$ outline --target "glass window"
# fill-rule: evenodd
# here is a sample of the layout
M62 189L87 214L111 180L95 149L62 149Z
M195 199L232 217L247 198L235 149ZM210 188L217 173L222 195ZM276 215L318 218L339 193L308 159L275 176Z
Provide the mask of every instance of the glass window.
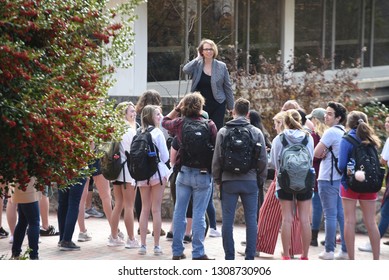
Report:
M373 61L374 66L389 65L389 31L388 33L389 27L389 1L385 0L375 0L375 13L374 18L375 16L374 27L374 44Z

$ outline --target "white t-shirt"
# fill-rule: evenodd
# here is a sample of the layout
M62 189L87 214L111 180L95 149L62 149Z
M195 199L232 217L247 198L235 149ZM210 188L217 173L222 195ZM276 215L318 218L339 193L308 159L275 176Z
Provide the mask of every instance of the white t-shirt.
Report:
M320 141L326 148L332 147L332 151L337 159L339 155L339 149L340 141L345 133L343 125L337 125L332 127L331 127L325 131ZM342 175L338 173L335 167L337 163L333 162L333 167L332 164L332 156L330 151L328 151L325 157L321 160L318 177L318 181L319 180L331 181L331 168L332 170L332 180L341 180Z
M386 141L382 151L381 156L385 161L389 161L389 136Z

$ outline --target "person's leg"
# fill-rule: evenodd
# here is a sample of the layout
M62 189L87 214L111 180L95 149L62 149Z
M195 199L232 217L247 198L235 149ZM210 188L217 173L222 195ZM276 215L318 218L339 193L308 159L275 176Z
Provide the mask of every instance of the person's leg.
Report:
M41 217L41 223L42 229L47 230L49 227L49 199L47 191L46 193L42 195L40 201L39 200L39 205ZM48 188L47 186L46 188Z
M339 196L337 198L337 219L339 227L339 229L341 237L341 251L343 252L347 252L347 248L344 238L345 240L344 233L344 212L343 208L342 199L339 194ZM336 233L335 235L335 241L336 239Z
M89 190L89 186L90 178L87 178L87 179L84 186L83 191L80 202L78 218L77 222L78 222L80 233L86 233L87 231L85 224L85 219L86 201L88 196Z
M6 212L6 214L8 225L10 232L10 243L12 243L17 220L17 203L13 203L12 200L13 199L9 199L7 203Z
M109 218L111 230L111 238L114 240L118 240L118 229L119 223L123 209L124 205L123 200L123 195L122 190L124 190L124 185L114 185L113 188L113 192L115 200L114 208L113 208L110 219ZM123 242L119 242L123 244L125 243Z
M375 219L376 201L368 200L359 200L363 216L363 220L366 226L368 233L373 253L373 260L379 260L380 254L380 235L377 224Z
M28 223L28 228L27 232L28 240L28 245L31 250L29 254L30 255L30 259L37 259L39 258L38 253L39 247L38 242L39 244L40 222L40 216L39 203L37 200L36 202L23 204L22 207L23 211Z
M381 238L383 237L387 230L389 225L389 199L385 199L384 203L382 204L380 212L381 216L380 221L378 226Z
M57 213L58 225L60 234L59 237L59 241L62 241L63 239L65 229L66 219L67 214L69 206L69 196L70 190L71 189L68 188L64 189L59 189L58 192L58 208Z
M65 219L62 240L67 241L72 241L72 239L76 223L77 223L79 208L81 198L86 180L86 178L83 178L73 185L69 187L68 194L68 205Z
M141 197L140 188L136 188L136 192L135 205L135 211L138 222L139 223L140 221L140 217L142 209L142 202Z
M245 260L253 260L255 256L256 252L256 245L257 223L257 218L256 220L257 214L256 207L258 203L258 193L257 189L253 188L254 192L244 192L240 194L241 199L244 211L245 220L246 228L246 241ZM224 227L224 221L223 223L223 229Z
M355 258L355 251L354 247L355 241L355 236L356 214L356 200L350 199L342 199L345 220L344 221L344 241L346 245L348 255L350 260L354 260Z
M309 246L310 246L311 238L311 236L310 213L311 201L309 198L309 200L299 201L297 203L297 209L299 214L301 233L302 247L303 251L301 257L303 259L308 258Z
M127 233L129 240L135 240L134 229L134 207L136 192L134 188L130 183L126 183L126 188L122 189L124 205L124 221L126 228Z
M204 111L208 112L209 116L209 119L213 120L218 130L223 127L226 110L226 101L223 102L223 103L213 107L212 109L207 107L207 103L204 107Z
M216 223L216 211L213 200L214 187L212 184L211 192L211 196L209 200L209 202L207 206L207 211L206 209L210 222L210 228L215 229L215 231L217 226Z
M281 233L282 248L283 248L282 256L286 258L290 258L289 254L289 250L291 238L291 231L293 219L293 201L286 200L282 199L280 199L281 210L282 214Z
M339 192L340 180L335 180L331 186L330 181L318 180L318 186L320 198L322 202L325 224L325 251L334 253L335 245L336 232L337 218L338 204Z
M205 215L207 207L211 194L212 183L210 175L197 175L198 176L194 176L195 182L193 185L193 191L192 195L193 201L193 218L192 231L193 235L192 244L192 258L196 258L203 257L205 254L204 245L203 240L204 242L205 228L206 228Z
M237 202L239 197L239 193L232 193L226 192L222 187L222 196L223 198L221 202L222 210L223 223L222 232L222 237L223 247L225 254L225 260L235 260L235 251L233 235L233 227ZM247 245L246 250L247 252ZM246 208L245 211L246 213ZM247 234L246 237L247 239Z
M159 233L161 232L162 220L161 210L164 191L166 182L166 180L163 180L163 184L162 185L159 183L155 185L151 186L151 209L153 224L153 232L155 233ZM159 246L160 236L160 234L154 234L154 246Z
M177 180L176 183L176 199L175 206L173 214L173 236L172 251L173 257L178 257L182 255L185 249L182 241L184 237L185 230L187 222L186 215L187 210L189 202L192 192L192 187ZM181 176L185 176L189 179L187 174L183 175L178 174L178 179Z
M143 187L139 187L141 195L142 203L142 208L139 223L140 232L141 240L141 245L147 246L146 245L146 239L148 222L150 214L152 200L151 202L151 187L149 186L141 186Z
M26 230L28 225L28 222L24 212L20 206L19 204L18 206L18 218L14 233L14 238L12 246L12 257L14 258L18 258L23 250L21 248L26 234Z
M112 214L112 199L110 185L108 180L104 178L103 174L98 174L100 175L93 176L94 181L100 197L102 204L104 213L107 218L107 219L110 224L110 218Z
M94 181L93 176L92 176L88 178L89 182L86 183L87 193L85 201L85 209L89 209L92 208L93 192Z
M312 226L312 239L310 245L317 247L318 245L318 241L317 239L322 219L322 214L323 214L321 201L318 192L314 192L314 194L312 200Z

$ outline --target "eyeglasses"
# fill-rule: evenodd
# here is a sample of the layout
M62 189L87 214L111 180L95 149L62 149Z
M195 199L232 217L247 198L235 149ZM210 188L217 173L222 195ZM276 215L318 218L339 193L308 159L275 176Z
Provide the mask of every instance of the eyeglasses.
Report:
M211 48L204 48L203 51L215 51Z

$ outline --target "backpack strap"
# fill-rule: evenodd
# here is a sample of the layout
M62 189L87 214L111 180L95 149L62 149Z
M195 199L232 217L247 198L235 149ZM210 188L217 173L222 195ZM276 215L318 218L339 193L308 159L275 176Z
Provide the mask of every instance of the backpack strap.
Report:
M146 130L146 132L148 132L147 136L148 142L148 144L151 150L152 153L153 151L156 155L158 162L160 162L159 151L157 146L153 143L152 139L151 132L154 128L153 125L152 127L148 127ZM163 184L162 181L161 175L159 169L157 164L157 170L161 186ZM151 179L148 179L147 183L149 184L149 180Z
M342 137L345 139L349 142L355 146L357 146L361 143L359 141L350 135L348 134L346 134Z
M336 157L335 156L333 152L332 146L331 145L328 149L329 152L330 150L331 156L331 175L330 181L332 186L333 182L333 169L335 166L335 169L340 175L344 173L338 168L338 158ZM343 131L345 134L346 135L344 128L338 125L335 125L334 127Z

